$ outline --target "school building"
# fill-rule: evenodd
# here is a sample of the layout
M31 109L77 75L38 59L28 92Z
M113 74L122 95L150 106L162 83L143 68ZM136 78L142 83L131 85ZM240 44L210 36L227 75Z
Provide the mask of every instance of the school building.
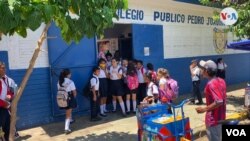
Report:
M86 98L82 96L82 88L86 84L92 68L97 62L98 49L97 44L103 40L109 41L110 45L109 51L113 53L115 50L119 50L122 56L131 59L139 59L144 61L144 64L150 62L154 64L155 68L164 67L168 69L172 77L178 81L181 94L191 93L192 84L189 69L190 61L194 59L210 59L215 60L219 57L223 58L228 66L226 74L226 81L228 85L235 84L242 82L250 81L250 52L227 49L226 45L236 39L231 33L224 32L225 26L219 22L214 22L212 18L215 8L208 7L198 4L198 0L181 0L177 1L167 0L129 0L129 8L126 10L118 10L117 12L120 19L116 21L114 27L105 31L105 38L101 40L94 38L89 39L83 38L79 44L73 43L69 45L62 40L59 30L53 23L48 32L48 39L44 42L42 50L37 61L33 72L28 82L18 106L18 115L17 128L26 128L52 122L64 117L64 111L58 109L55 97L57 89L56 85L60 70L64 68L69 68L72 72L72 78L76 85L78 93L77 100L79 106L74 111L75 114L89 114L89 102ZM35 32L29 31L27 38L24 39L16 35L12 37L3 36L0 42L0 60L7 64L7 74L15 80L19 86L25 73L39 37L44 25Z

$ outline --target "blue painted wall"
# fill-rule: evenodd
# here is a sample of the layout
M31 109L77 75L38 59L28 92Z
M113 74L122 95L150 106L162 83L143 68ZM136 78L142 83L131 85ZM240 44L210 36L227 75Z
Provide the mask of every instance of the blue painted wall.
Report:
M22 96L19 102L18 106L18 110L17 114L18 118L17 123L17 128L20 129L32 127L43 124L51 122L53 119L52 115L51 94L50 87L51 89L50 82L50 77L49 68L38 68L34 69L28 82L25 88ZM22 69L20 70L10 70L9 76L15 80L15 81L18 85L19 86L25 74L26 70Z

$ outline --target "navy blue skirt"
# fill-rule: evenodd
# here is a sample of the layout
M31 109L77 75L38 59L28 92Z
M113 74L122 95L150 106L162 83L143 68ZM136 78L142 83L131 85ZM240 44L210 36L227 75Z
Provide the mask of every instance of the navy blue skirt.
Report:
M99 78L99 89L100 97L107 97L108 95L108 79L106 78Z

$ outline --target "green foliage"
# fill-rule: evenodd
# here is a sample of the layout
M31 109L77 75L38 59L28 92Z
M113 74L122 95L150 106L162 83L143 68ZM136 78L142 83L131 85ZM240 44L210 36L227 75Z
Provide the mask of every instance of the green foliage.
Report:
M16 33L23 37L27 37L27 29L36 30L43 23L55 22L57 26L61 29L61 33L64 40L69 43L73 41L79 42L84 36L91 37L98 35L102 35L106 28L112 27L113 23L113 19L118 17L116 13L117 9L123 8L127 8L128 2L127 0L0 0L0 32L6 35L12 35Z
M200 0L201 3L205 5L207 5L214 6L215 4L218 5L218 4L222 7L232 7L237 10L238 16L238 21L233 25L231 27L230 25L228 30L234 33L237 37L242 38L250 38L250 0ZM215 20L219 20L219 13L217 12L214 13L214 18Z

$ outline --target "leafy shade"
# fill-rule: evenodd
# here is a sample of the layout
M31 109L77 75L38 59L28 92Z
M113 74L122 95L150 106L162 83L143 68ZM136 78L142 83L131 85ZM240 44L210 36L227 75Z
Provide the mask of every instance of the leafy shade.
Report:
M233 32L237 37L242 38L250 38L250 0L200 0L201 3L205 5L213 6L217 6L220 5L220 7L233 7L238 13L238 20L234 25L230 26L229 27L229 31ZM214 16L216 20L219 20L219 13L218 11L213 13L215 13L215 15Z
M113 25L113 17L118 18L116 13L117 9L127 8L128 0L0 0L0 31L5 35L12 35L16 33L23 37L27 37L27 29L34 31L43 23L55 22L57 26L61 29L61 33L64 40L69 43L73 41L79 42L84 36L91 37L98 35L102 35L105 29Z

